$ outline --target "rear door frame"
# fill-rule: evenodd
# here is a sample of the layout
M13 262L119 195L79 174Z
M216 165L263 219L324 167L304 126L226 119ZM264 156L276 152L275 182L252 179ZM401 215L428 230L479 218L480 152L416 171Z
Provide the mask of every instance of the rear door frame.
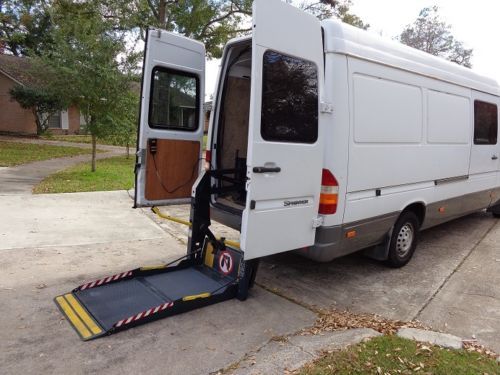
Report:
M197 172L194 181L203 168L202 157L203 150L204 118L203 108L205 91L204 92L205 76L205 48L202 43L164 30L149 28L147 32L144 51L143 75L142 73L139 123L137 133L137 146L135 172L135 185L134 208L145 206L182 204L190 202L191 190L181 198L150 200L145 197L146 188L146 183L148 144L148 139L186 141L199 143L199 149L197 165ZM162 129L151 127L149 123L149 116L152 74L157 67L167 70L197 76L197 127L194 131L177 129Z

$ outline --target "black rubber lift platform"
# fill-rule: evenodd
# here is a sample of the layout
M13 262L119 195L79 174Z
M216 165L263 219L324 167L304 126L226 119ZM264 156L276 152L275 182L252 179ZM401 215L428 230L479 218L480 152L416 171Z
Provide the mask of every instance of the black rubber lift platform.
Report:
M188 255L176 265L166 265L140 268L114 275L81 285L69 293L56 297L55 302L84 342L158 319L181 313L236 297L244 300L255 276L256 267L252 271L252 263L244 262L242 252L219 243L214 243L206 237L201 256Z

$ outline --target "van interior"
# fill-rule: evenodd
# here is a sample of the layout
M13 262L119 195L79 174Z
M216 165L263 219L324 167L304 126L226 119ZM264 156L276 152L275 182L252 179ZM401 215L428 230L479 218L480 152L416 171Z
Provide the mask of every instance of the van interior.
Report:
M246 174L250 100L251 68L252 55L251 50L251 40L232 47L228 52L228 57L225 61L224 72L222 76L222 89L219 93L218 102L220 106L215 108L212 141L212 153L211 168L213 178L212 182L213 190L212 203L222 209L240 215L245 206L246 198Z

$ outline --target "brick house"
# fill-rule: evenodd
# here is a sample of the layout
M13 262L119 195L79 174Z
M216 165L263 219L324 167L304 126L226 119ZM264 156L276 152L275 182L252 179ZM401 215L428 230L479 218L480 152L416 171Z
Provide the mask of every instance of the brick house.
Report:
M19 104L10 97L9 91L16 85L29 86L34 81L29 72L31 68L30 62L28 58L0 54L0 133L7 133L29 135L36 135L36 125L35 118L31 111L27 109L23 109ZM78 134L80 131L80 126L84 124L83 118L81 118L79 108L72 106L66 110L57 113L49 118L49 129L54 134Z

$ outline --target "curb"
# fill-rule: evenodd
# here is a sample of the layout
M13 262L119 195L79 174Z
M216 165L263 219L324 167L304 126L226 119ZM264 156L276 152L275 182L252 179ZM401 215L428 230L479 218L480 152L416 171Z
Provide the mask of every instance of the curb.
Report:
M318 358L326 351L338 350L374 337L382 335L378 332L369 328L359 328L342 331L335 331L317 335L312 335L281 337L272 338L269 342L259 349L246 355L244 359L238 363L236 367L224 373L239 375L282 374L296 371L302 367L307 363Z

